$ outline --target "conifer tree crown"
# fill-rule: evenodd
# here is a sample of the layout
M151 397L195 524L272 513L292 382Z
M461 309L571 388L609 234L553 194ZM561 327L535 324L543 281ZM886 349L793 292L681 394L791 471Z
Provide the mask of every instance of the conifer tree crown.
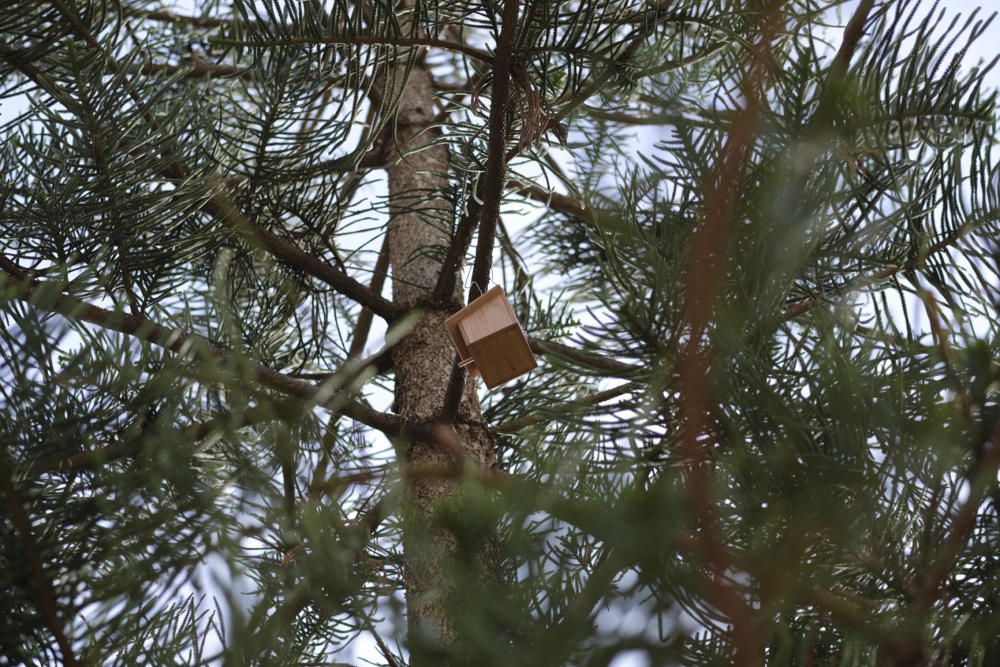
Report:
M633 656L654 665L988 665L1000 662L1000 534L997 520L1000 459L1000 194L996 94L985 81L994 64L967 56L993 19L918 0L609 0L591 3L544 0L197 0L185 9L161 0L4 0L0 14L0 665L182 664L299 665L373 661L389 665L604 665ZM488 392L455 359L444 321L492 285L502 285L540 363L529 373Z

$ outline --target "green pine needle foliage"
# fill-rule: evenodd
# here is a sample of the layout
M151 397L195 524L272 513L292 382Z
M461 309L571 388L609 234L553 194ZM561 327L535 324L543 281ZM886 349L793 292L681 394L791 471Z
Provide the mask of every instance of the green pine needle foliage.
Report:
M976 63L966 54L993 18L916 0L708 0L571 2L520 0L513 57L508 176L492 279L504 286L539 356L539 369L483 397L485 421L495 429L502 478L464 469L465 503L437 517L458 545L446 605L475 665L605 665L628 652L657 665L988 665L1000 662L1000 400L1000 187L996 95L984 81L994 62ZM451 205L426 217L453 233L486 170L492 60L506 0L398 3L337 0L198 0L185 10L157 0L4 0L0 16L0 664L298 665L343 663L459 664L435 638L406 630L403 551L406 439L355 416L388 408L394 377L386 355L361 359L404 336L413 318L395 317L385 338L355 339L364 306L332 281L274 251L275 238L364 287L380 279L377 261L390 217L439 197ZM434 122L450 155L447 190L388 198L383 168L396 145L401 63L430 69L438 86ZM502 537L502 581L478 579L470 554L496 529Z

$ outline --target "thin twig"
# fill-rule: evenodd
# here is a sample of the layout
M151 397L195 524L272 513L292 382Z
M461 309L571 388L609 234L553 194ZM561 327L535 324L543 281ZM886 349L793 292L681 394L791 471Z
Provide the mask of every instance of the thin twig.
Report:
M225 428L238 429L280 419L285 419L291 411L278 405L257 405L238 415L230 414L166 431L160 437L165 440L176 439L180 445L192 445ZM142 441L136 440L131 442L117 443L107 446L89 450L53 460L41 461L31 466L29 474L33 476L51 472L63 472L90 469L140 454Z
M155 75L164 75L171 76L177 74L183 74L184 78L193 79L226 78L234 77L249 78L253 77L253 70L249 68L210 63L202 60L197 60L189 62L176 64L164 63L143 63L130 71L148 76Z
M227 26L234 22L234 19L227 19L212 17L203 17L184 15L167 11L147 11L131 8L125 8L125 15L146 19L170 23L180 23L199 28L215 28Z
M989 210L976 219L963 225L932 245L924 252L901 264L886 267L854 278L835 290L837 294L847 292L867 286L880 284L899 274L905 274L918 268L931 256L949 248L987 223L1000 220L1000 207ZM780 317L779 323L790 321L808 312L827 301L829 294L806 298L787 307Z

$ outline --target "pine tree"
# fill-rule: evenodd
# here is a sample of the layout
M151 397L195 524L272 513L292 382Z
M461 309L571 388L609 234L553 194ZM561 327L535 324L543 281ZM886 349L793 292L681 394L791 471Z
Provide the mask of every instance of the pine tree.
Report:
M992 20L915 0L724 0L492 1L198 0L185 9L157 0L8 0L0 5L0 320L0 664L301 665L373 660L396 665L605 665L625 654L656 664L993 665L999 660L1000 280L1000 163L996 158L996 95L983 82L994 63L972 63L965 53ZM540 363L538 369L489 393L459 365L443 321L494 283L504 286Z

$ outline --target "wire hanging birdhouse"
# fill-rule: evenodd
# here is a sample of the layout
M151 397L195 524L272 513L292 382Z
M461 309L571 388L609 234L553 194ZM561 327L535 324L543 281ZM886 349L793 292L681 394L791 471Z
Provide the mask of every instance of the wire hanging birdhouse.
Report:
M489 389L493 388L532 370L537 364L524 333L501 287L495 286L446 320L445 325L459 353L461 366L465 367L471 374L481 376Z

